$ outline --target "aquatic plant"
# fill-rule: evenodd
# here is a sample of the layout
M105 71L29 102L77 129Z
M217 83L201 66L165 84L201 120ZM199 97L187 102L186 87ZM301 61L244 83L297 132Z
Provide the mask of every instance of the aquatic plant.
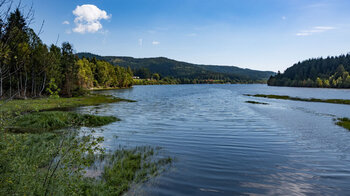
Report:
M257 94L253 95L249 94L243 94L246 96L257 97L275 99L290 100L297 101L314 102L330 103L337 104L345 104L349 105L350 104L350 100L346 99L324 99L310 98L306 98L292 97L284 95L273 95Z

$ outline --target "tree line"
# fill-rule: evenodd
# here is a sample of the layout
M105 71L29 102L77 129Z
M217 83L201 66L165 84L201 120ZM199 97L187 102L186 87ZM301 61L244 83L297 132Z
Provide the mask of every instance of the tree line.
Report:
M320 58L314 59L310 59L296 64L289 68L282 74L280 72L276 75L270 77L268 81L268 85L275 86L282 86L305 87L310 87L333 88L350 88L350 77L349 73L350 69L350 54L334 57Z
M118 87L123 88L132 86L132 78L133 74L130 68L125 68L111 65L110 63L93 58L89 59L85 58L79 59L74 53L71 43L65 42L59 47L53 44L49 46L43 43L39 36L40 34L35 32L29 25L28 19L24 16L18 8L13 11L8 13L5 18L0 19L0 98L25 98L30 97L32 98L51 95L52 96L62 96L71 97L75 95L80 95L85 89L98 88Z
M244 69L232 66L217 66L193 64L174 60L162 57L152 58L139 58L116 56L102 56L86 52L76 54L80 57L95 57L100 60L105 60L115 65L126 67L130 66L133 71L134 75L139 77L142 79L149 79L154 78L153 74L160 74L160 80L167 78L173 82L186 84L191 83L210 83L213 81L223 83L265 83L270 76L276 74L273 72Z

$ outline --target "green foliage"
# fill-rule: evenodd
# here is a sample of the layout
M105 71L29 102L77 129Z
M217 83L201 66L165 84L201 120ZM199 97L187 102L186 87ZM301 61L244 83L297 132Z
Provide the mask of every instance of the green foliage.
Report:
M134 79L133 82L134 80L133 84L136 85L159 85L176 84L180 84L180 81L176 79L166 78L161 79L163 80L147 79Z
M112 65L108 63L94 59L89 60L85 59L80 60L74 55L72 45L66 42L62 44L61 48L53 45L49 47L42 42L39 37L28 25L27 20L18 9L8 14L7 22L0 19L0 99L6 98L6 101L0 101L0 195L119 195L127 190L132 183L140 182L159 172L159 166L172 162L170 158L158 159L152 156L154 151L150 149L142 152L138 150L123 150L118 153L105 155L101 145L103 138L67 130L59 133L46 131L65 128L85 126L90 127L101 126L119 120L114 117L93 116L68 112L50 111L40 112L38 111L118 102L126 100L105 96L90 96L70 98L59 98L59 95L69 97L83 95L86 89L97 87L115 87L126 88L132 85L132 69ZM86 170L94 164L100 155L109 159L103 160L105 168L103 178L88 178L85 174ZM9 128L20 130L27 133L16 134L8 132ZM27 100L27 97L41 97L47 95L51 98ZM6 102L8 98L23 98L25 99ZM121 190L114 182L122 182ZM13 1L4 1L2 5ZM127 174L125 179L123 174Z
M67 133L63 134L46 133L36 134L16 134L0 133L0 195L121 195L130 188L130 185L143 182L147 180L151 177L160 174L165 167L171 163L172 159L168 157L163 158L158 155L153 147L139 147L132 149L124 149L118 150L110 154L104 152L100 145L104 138L87 135L81 137L74 133ZM90 168L94 168L97 159L104 163L104 168L96 173L102 173L93 179L84 174Z
M159 80L153 79L134 79L133 82L134 85L163 85L182 84L214 84L239 83L265 83L262 81L237 81L225 80L221 80L203 79L204 80L196 79L187 79L189 78L182 79L178 79L170 77L165 77Z
M90 62L86 59L79 59L76 63L79 68L78 73L78 83L80 87L87 88L92 88L94 83L94 77L92 69L91 70L92 65L90 65Z
M79 67L78 76L78 81L79 87L86 89L98 89L121 88L128 88L132 86L133 82L132 77L133 75L132 70L117 66L114 66L107 62L94 59L88 60L90 59L83 58L77 61L77 66Z
M157 73L155 73L152 75L152 79L154 79L158 81L159 79L160 81L160 75Z
M50 98L59 98L59 94L60 90L57 85L54 78L51 78L49 83L48 84L48 88L47 86L46 90L48 93Z
M15 100L8 102L0 107L0 115L6 113L17 114L47 110L53 110L86 106L96 105L108 103L114 103L122 101L133 102L132 100L128 100L114 97L110 96L100 95L89 95L84 97L62 98L49 98L35 99L19 100ZM0 101L0 105L4 103L3 101Z
M130 67L133 71L135 76L138 76L142 79L150 79L153 73L157 73L164 77L173 78L177 80L181 83L188 84L193 83L197 80L202 81L199 83L209 83L212 81L222 81L219 83L248 83L265 82L270 76L276 73L265 71L258 71L240 68L232 66L212 66L192 64L173 60L161 57L159 58L136 58L128 57L100 56L89 53L77 53L79 57L95 58L100 60L104 60L114 65L118 65L124 67Z
M49 47L43 43L38 35L29 27L25 17L21 13L18 8L10 14L6 21L1 21L2 32L0 34L0 99L12 97L17 98L37 97L48 96L57 97L58 95L66 97L79 96L83 95L85 90L95 88L108 88L112 87L127 88L132 86L132 78L133 74L130 68L125 68L111 65L109 62L93 59L80 59L73 53L73 47L70 43L65 42L59 47L52 45Z
M73 112L53 111L46 112L36 112L24 115L14 119L9 125L9 129L13 131L20 132L41 132L55 130L72 127L82 127L80 126L89 127L96 127L105 125L119 120L118 118L111 116L98 116L85 114L81 114Z
M311 59L306 61L300 62L287 69L284 73L275 76L271 76L269 80L268 79L268 84L272 86L283 86L306 87L335 88L350 88L350 79L349 75L350 67L350 54L334 57L329 57L325 59L321 58L315 59Z
M79 137L75 134L69 134L59 135L50 133L36 134L13 134L1 133L0 138L0 191L0 195L81 195L81 183L84 178L84 169L90 166L94 161L93 157L95 153L100 153L104 151L98 146L103 140L103 138L90 136Z
M159 156L153 147L139 147L132 149L122 149L107 154L100 144L105 140L101 137L95 137L90 134L80 133L74 131L31 133L12 134L4 129L12 124L28 129L42 129L47 130L70 126L100 126L118 120L114 117L102 117L65 112L50 111L46 112L37 112L21 115L21 113L61 107L90 105L120 101L111 97L101 96L93 96L89 97L25 100L18 100L7 102L0 109L0 195L120 195L129 189L132 184L143 182L151 177L159 174L168 165L172 162L172 158ZM85 173L93 168L97 169L98 175L90 177Z

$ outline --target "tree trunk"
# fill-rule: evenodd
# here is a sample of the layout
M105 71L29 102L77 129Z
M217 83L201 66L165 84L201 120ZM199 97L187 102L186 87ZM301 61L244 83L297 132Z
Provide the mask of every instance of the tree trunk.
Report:
M24 92L23 89L23 80L21 72L19 75L20 75L19 80L20 85L19 86L20 90L19 94L20 92L19 96L21 97L22 95L20 94Z
M0 66L0 100L3 95L3 80L2 69Z
M34 76L34 72L33 70L31 76L32 74L32 83L31 92L31 96L34 96L35 83Z
M28 75L26 71L25 75L26 73L25 77L24 90L24 98L27 99L26 95L27 91L27 85Z
M45 72L44 77L42 88L39 94L39 96L41 96L43 91L44 91L46 83L46 74Z
M12 77L9 73L10 85L10 97L12 97Z

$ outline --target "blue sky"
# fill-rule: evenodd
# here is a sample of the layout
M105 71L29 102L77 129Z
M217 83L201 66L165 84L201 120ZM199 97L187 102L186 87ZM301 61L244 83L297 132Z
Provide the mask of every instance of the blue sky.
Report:
M39 30L42 20L45 20L44 32L40 36L46 44L55 43L58 35L60 42L67 41L71 42L77 52L90 52L102 55L128 56L139 57L155 57L162 56L178 60L195 63L221 65L233 65L241 67L262 70L282 71L299 61L314 57L345 54L350 52L350 1L346 0L205 0L84 0L63 0L57 1L42 0L22 1L29 5L33 2L35 13L34 29ZM93 5L94 9L88 9ZM96 11L95 15L89 15Z

